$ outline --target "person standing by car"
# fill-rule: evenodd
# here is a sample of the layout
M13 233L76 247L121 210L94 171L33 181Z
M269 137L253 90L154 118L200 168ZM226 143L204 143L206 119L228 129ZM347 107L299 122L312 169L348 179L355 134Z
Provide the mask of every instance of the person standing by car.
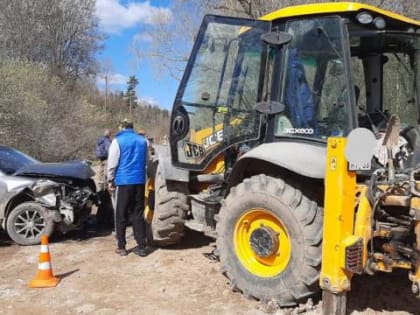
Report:
M110 130L105 128L104 135L99 137L96 142L95 152L96 156L99 160L99 167L98 186L97 190L102 191L106 189L106 181L107 163L109 148L111 143Z
M147 136L145 131L143 130L145 129L140 129L137 131L138 135L139 135L145 138L146 140L147 145L148 149L148 154L151 154L152 146L151 147L152 142L148 136Z
M109 150L108 167L108 187L112 192L115 188L116 202L116 225L115 223L116 230L117 246L116 253L125 257L128 253L126 249L126 238L125 234L129 215L131 215L131 221L133 228L134 236L138 246L134 249L134 253L140 256L147 256L147 251L146 222L144 218L144 200L146 173L147 151L147 143L145 138L137 134L133 129L133 123L125 120L120 125L120 131L112 142Z

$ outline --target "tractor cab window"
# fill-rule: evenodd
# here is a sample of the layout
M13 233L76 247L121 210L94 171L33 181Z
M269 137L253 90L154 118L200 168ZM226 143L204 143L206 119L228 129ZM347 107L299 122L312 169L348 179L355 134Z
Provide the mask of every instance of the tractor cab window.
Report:
M420 85L419 81L420 47L420 34L412 34L393 32L377 34L379 33L354 31L351 35L351 41L353 72L355 87L357 91L356 95L359 126L376 131L383 131L391 114L396 114L400 117L402 130L417 126L419 121L419 91Z
M171 138L171 151L173 164L192 169L203 169L211 160L215 156L219 154L227 148L241 142L245 142L258 138L260 129L260 117L255 110L255 106L262 92L261 71L266 48L261 39L261 35L269 31L270 23L263 21L211 16L206 16L199 33L176 98L172 115Z
M343 49L341 20L337 17L327 17L315 19L293 21L286 23L286 31L292 35L293 39L287 46L283 55L283 78L281 82L281 101L286 107L285 112L278 115L275 128L275 137L306 137L324 140L329 136L343 136L349 131L350 125L349 96Z

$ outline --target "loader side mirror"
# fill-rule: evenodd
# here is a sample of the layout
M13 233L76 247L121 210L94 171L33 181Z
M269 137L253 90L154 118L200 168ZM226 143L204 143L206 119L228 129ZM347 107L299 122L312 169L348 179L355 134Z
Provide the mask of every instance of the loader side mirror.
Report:
M187 112L183 106L179 106L181 107L178 107L175 115L172 121L171 128L172 135L177 139L181 139L185 137L188 134L190 125L188 113Z
M282 32L277 30L275 30L261 35L261 39L262 41L270 46L275 47L280 47L288 43L293 39L292 35L286 32Z
M285 108L285 105L279 102L271 101L267 101L269 102L260 102L256 104L255 108L258 113L265 114L273 115L284 112Z

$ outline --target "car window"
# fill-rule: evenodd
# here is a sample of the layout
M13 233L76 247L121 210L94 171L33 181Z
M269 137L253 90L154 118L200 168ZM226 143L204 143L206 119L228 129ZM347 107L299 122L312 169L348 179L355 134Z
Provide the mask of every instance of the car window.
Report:
M5 147L0 147L0 168L1 172L6 173L4 174L10 175L16 172L17 170L26 165L37 163L38 161L17 150L11 148Z

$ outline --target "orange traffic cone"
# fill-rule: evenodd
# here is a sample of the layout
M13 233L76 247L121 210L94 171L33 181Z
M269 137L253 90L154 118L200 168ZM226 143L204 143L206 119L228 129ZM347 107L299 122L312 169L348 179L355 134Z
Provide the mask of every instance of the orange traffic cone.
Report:
M58 277L54 277L51 262L51 258L49 252L48 240L48 236L44 235L43 234L41 242L41 248L39 258L38 271L36 276L32 280L29 284L29 288L36 288L55 287L60 280Z

